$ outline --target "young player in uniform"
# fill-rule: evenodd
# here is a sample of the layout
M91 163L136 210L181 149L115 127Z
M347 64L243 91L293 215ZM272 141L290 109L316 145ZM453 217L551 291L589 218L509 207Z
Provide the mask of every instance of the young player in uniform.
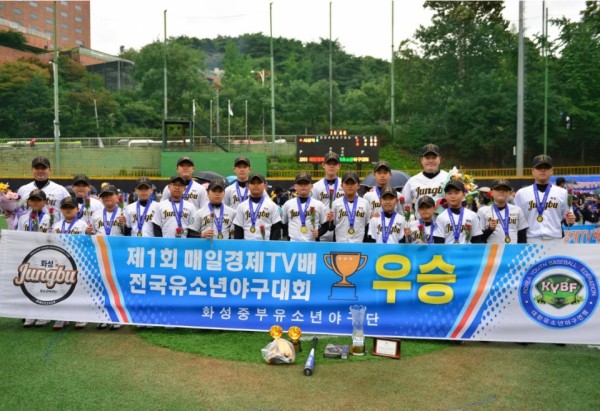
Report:
M154 230L152 220L159 207L158 203L151 200L153 189L153 184L150 178L146 177L139 177L136 181L135 193L138 200L126 206L124 210L125 218L125 234L140 237L154 237Z
M86 231L87 234L91 234L111 236L124 236L125 217L122 209L118 206L119 200L119 194L118 189L114 186L109 184L105 186L99 194L103 206L102 210L92 215L91 224Z
M36 188L45 191L47 198L47 208L53 210L54 220L58 220L62 217L58 209L61 200L69 195L68 191L62 186L48 179L49 178L51 171L50 161L46 157L38 156L33 159L32 164L32 173L35 180L17 189L19 195L24 199L29 197L29 193ZM7 211L5 215L11 215ZM9 229L13 229L16 227L9 227Z
M564 218L568 226L576 222L576 217L569 207L567 190L550 184L550 178L553 173L553 162L551 157L547 155L538 155L532 161L532 172L534 179L534 184L520 189L515 196L515 204L522 209L528 224L527 235L527 242L561 244L563 235L562 222Z
M324 178L315 183L311 191L311 197L321 201L331 212L333 208L333 202L344 195L340 178L337 176L341 167L340 159L338 154L330 151L324 155L324 158L322 166L325 172ZM333 231L329 231L320 236L320 242L329 242L333 241Z
M249 195L248 178L251 172L251 166L250 159L243 156L235 158L233 170L237 178L235 182L226 187L223 202L227 206L236 209L239 204L247 199ZM267 196L265 191L265 196Z
M170 193L170 199L161 201L157 210L152 219L154 235L155 237L176 238L186 238L188 235L188 230L192 222L193 215L196 211L196 207L191 202L184 200L184 192L188 186L185 180L180 176L172 176L169 182L168 189Z
M16 227L16 230L20 231L39 232L47 232L50 222L49 214L45 208L47 201L46 193L40 189L35 189L28 193L27 208L27 212L18 219ZM23 327L28 328L33 326L40 327L45 326L50 321L46 320L26 318L23 323Z
M282 222L285 232L290 241L319 241L319 229L327 220L327 215L329 211L322 202L310 197L312 186L312 177L307 172L301 172L295 175L295 182L294 187L298 196L287 201L283 206L282 213Z
M422 196L417 202L417 209L419 216L418 223L419 235L414 237L413 233L409 227L405 227L405 233L408 243L424 244L434 244L434 235L436 224L434 217L435 207L435 200L429 196Z
M483 232L483 242L500 244L505 243L527 243L527 230L528 224L522 210L518 207L507 203L512 188L508 180L500 179L492 181L491 188L492 204L480 208L477 212Z
M193 180L193 173L195 169L193 160L189 157L182 157L178 159L176 169L177 174L183 179L185 186L183 194L183 200L190 202L198 210L208 203L208 198L206 190L201 184ZM170 188L170 184L163 189L163 194L160 201L166 201L171 197Z
M277 206L268 198L264 196L266 181L264 177L258 173L253 173L249 178L249 198L237 206L236 211L236 215L234 219L234 239L265 240L279 240L281 237L281 218Z
M463 202L465 195L465 188L463 182L457 179L450 179L447 183L444 189L445 193L445 198L448 203L448 208L437 217L434 235L434 243L449 244L457 244L482 243L482 232L477 214L470 210L463 207Z
M412 177L408 180L403 189L402 194L405 204L409 205L414 203L416 204L421 196L427 195L431 197L436 201L444 196L443 185L447 179L448 175L446 171L440 170L441 157L439 147L434 144L427 144L422 148L420 156L420 161L423 168L423 171Z
M77 199L74 197L69 196L60 201L60 210L62 215L62 219L54 224L52 228L53 232L60 234L84 234L89 224L78 218L78 209L79 205ZM57 320L53 326L53 330L62 330L68 323L67 321ZM81 329L86 327L87 323L79 321L75 323L75 329Z
M382 191L388 184L392 176L391 167L387 161L380 161L375 164L373 174L377 185L370 191L364 194L363 197L368 202L371 207L373 217L379 217L381 210L381 201Z
M380 189L380 205L381 209L377 216L373 215L369 223L368 236L368 242L373 242L387 244L395 244L404 242L405 238L404 234L405 224L404 216L396 212L396 208L398 201L397 191L393 188L389 186L385 186Z
M359 197L357 193L360 181L358 175L352 172L346 172L342 178L342 188L344 192L344 196L334 201L333 208L334 242L358 243L367 241L368 225L371 218L371 211L369 203L364 199Z
M94 213L102 212L103 206L101 202L95 198L91 197L91 184L89 179L85 174L80 174L75 176L72 184L72 188L76 195L76 198L79 205L77 218L87 223L91 223L91 218Z
M233 237L233 223L236 213L234 209L223 204L226 189L224 183L221 179L215 179L210 182L208 186L208 192L209 204L194 213L193 221L189 229L189 233L188 237L216 239L228 239Z

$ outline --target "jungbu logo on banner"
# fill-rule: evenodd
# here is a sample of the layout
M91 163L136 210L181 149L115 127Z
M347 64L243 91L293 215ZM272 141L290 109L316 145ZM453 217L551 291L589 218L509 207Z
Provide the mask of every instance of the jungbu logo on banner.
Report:
M62 248L52 245L46 245L32 250L24 259L18 267L17 274L13 280L13 284L21 289L26 296L34 303L40 305L54 305L68 298L73 292L77 284L78 272L75 261L71 255Z

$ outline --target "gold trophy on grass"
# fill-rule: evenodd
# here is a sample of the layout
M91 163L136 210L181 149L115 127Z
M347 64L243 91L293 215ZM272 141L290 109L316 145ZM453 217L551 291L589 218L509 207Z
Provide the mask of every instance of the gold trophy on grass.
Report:
M300 338L302 333L300 327L296 326L291 326L288 331L288 335L290 338L296 353L301 352L301 345Z

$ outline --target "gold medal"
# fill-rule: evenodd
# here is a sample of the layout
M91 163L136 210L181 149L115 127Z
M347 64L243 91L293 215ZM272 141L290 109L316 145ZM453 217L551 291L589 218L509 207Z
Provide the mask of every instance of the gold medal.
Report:
M353 229L352 227L348 229L348 233L351 235L355 233L354 227Z
M511 242L511 238L510 237L506 237L505 239L505 243L507 243L507 244Z
M302 226L300 230L302 233L306 233L308 230L306 226Z
M256 231L256 228L253 226L251 226L249 230L252 234L253 233Z
M142 236L142 232L140 230L137 234L138 237L141 237Z
M544 216L540 215L537 217L537 221L539 222L543 222L543 217Z
M219 233L217 237L219 239L223 239L223 234L221 233Z

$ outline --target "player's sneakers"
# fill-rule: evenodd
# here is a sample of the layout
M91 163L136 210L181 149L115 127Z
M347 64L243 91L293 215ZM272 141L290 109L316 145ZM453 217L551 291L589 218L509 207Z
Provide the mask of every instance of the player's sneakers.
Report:
M63 329L68 323L69 322L65 321L58 320L57 322L56 320L53 326L53 330L54 330L58 331Z
M100 323L98 324L97 325L97 329L106 329L108 326L108 324L104 323Z
M111 324L109 328L111 330L117 330L121 328L121 325L119 324Z
M76 330L77 329L82 329L86 327L87 323L88 322L76 322L74 326Z
M23 323L23 327L25 328L29 328L35 325L36 320L34 319L25 319Z
M47 320L41 320L37 319L39 320L35 320L35 327L42 327L46 325L51 321Z

